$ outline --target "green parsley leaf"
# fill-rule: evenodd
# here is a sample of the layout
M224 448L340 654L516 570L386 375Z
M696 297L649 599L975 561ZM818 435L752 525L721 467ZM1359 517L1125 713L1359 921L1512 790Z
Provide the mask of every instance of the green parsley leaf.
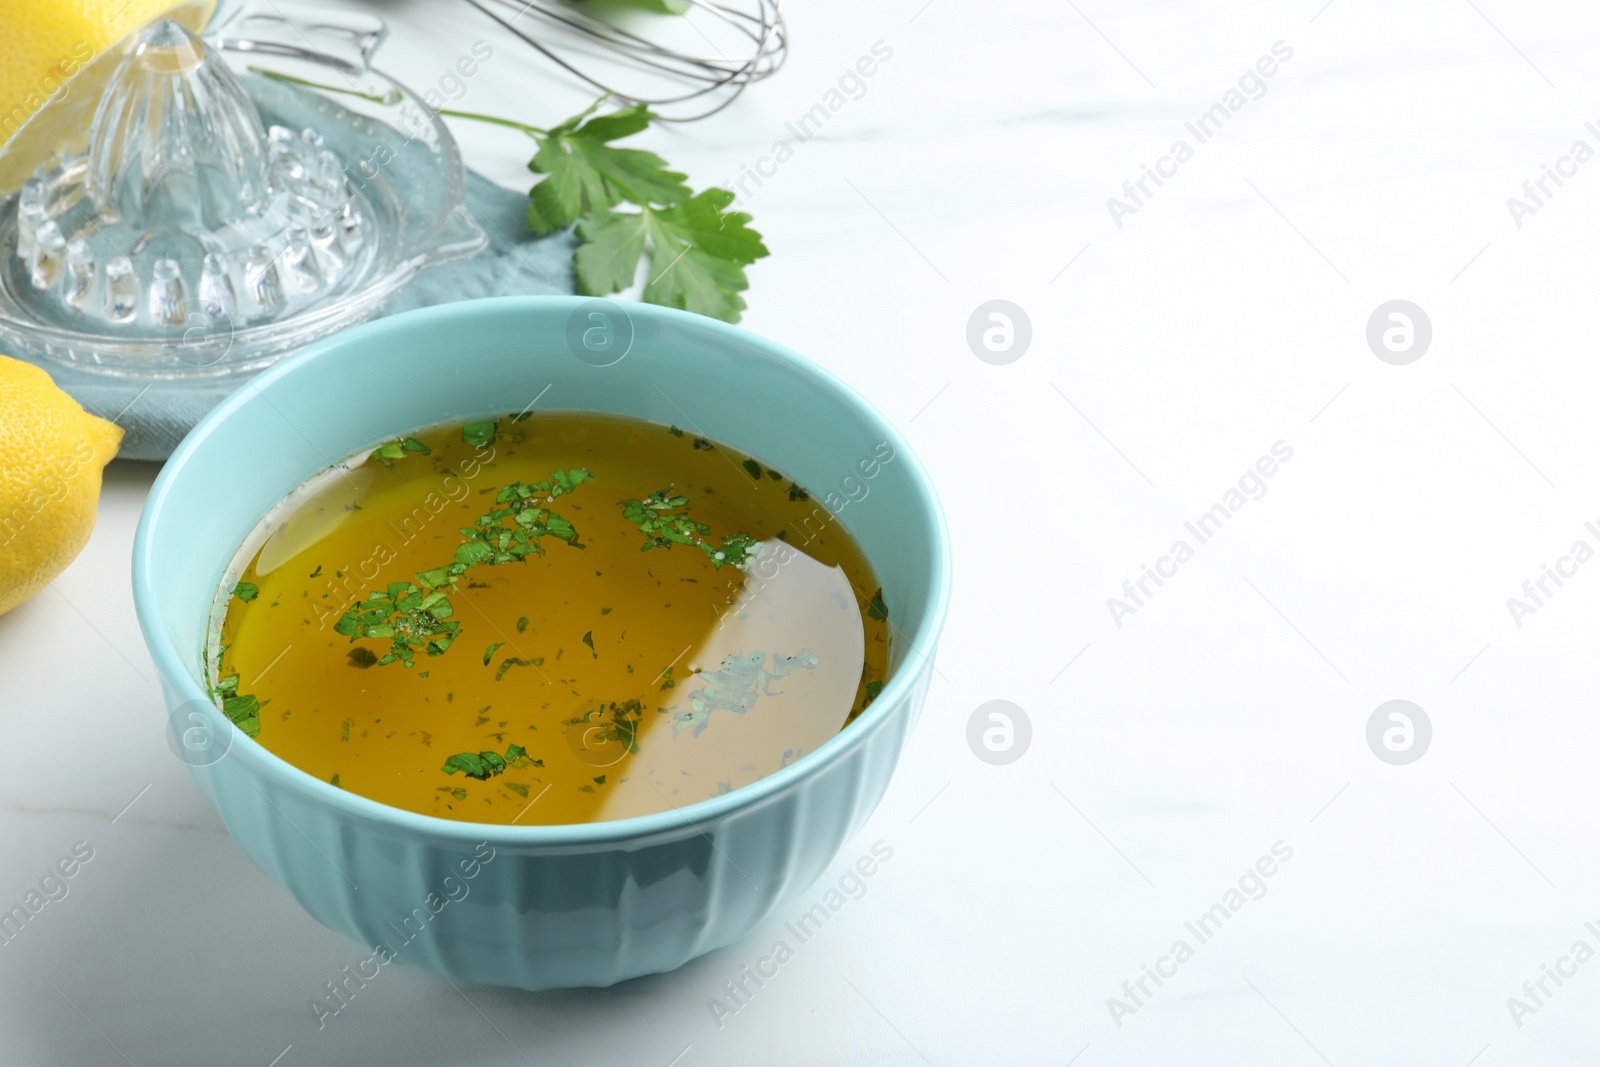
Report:
M259 588L254 584L242 581L238 583L233 591L233 595L243 602L249 602L255 599L259 594Z
M525 617L519 617L516 623L516 628L519 633L524 632L527 628L529 624L529 618Z
M517 657L507 657L502 660L494 678L496 682L500 681L503 677L512 667L528 666L541 667L545 661L543 657L536 657L529 659L525 659Z
M637 741L638 725L644 715L644 708L641 700L634 699L624 702L602 702L595 711L581 714L567 721L567 725L580 725L590 728L597 740L618 742L626 752L636 752L638 748ZM610 722L605 720L609 711Z
M246 735L254 738L259 735L260 727L259 713L263 705L252 695L234 695L225 698L222 709L226 717L242 730Z
M762 475L762 468L760 464L752 459L748 458L743 461L742 465L752 478L759 482Z
M685 175L670 170L659 156L643 150L615 148L609 143L646 130L654 116L647 106L635 105L604 115L593 117L601 102L538 137L539 149L529 164L530 170L546 176L531 189L527 216L530 227L540 235L566 226L581 217L614 206L623 200L642 205L672 206L687 200L692 192L684 183Z
M410 668L419 649L431 657L445 652L460 631L460 624L451 619L453 608L444 593L438 590L426 591L413 583L395 582L388 585L385 592L374 591L348 608L334 625L334 631L350 638L352 642L360 638L390 640L392 649L376 661L379 666L398 661Z
M496 431L496 423L493 419L464 424L462 431L462 438L465 443L475 448L481 449L489 444L495 439Z
M576 230L583 243L574 255L580 291L586 295L602 296L632 285L640 259L649 251L650 267L643 298L649 302L683 309L735 323L746 305L738 294L749 287L743 268L770 254L757 231L748 228L749 214L723 211L734 199L732 192L714 187L665 210L644 205L638 213L620 213L607 210L586 214Z
M571 492L578 486L593 479L591 473L583 468L553 471L549 479L535 483L512 483L501 488L494 499L498 507L479 517L472 526L460 528L466 539L457 550L455 560L446 570L453 576L480 562L495 565L524 559L529 555L542 555L544 550L540 541L547 534L580 548L577 531L570 522L543 506L548 501Z
M574 254L579 291L587 295L601 296L622 290L633 284L641 257L645 255L647 235L645 215L637 213L614 213L607 211L600 214L586 217L578 226L577 233L582 242Z
M868 616L875 621L885 621L888 616L888 609L883 597L883 591L880 587L874 594L868 605Z
M594 644L592 631L587 631L582 638L583 642L594 652Z
M359 645L350 649L347 654L351 666L363 669L369 668L378 662L378 657L368 648Z
M450 584L454 577L447 566L422 572L417 572L415 576L419 584L426 589L433 589Z
M508 782L505 784L507 788L524 798L528 797L528 788L525 784Z
M440 769L449 774L462 773L468 777L484 780L503 773L511 761L493 751L485 750L477 753L459 753L449 757ZM525 750L513 745L508 751L508 757L514 749L519 757L525 754Z
M700 549L718 569L726 565L743 567L759 548L759 539L743 532L725 537L716 545L709 538L711 528L690 518L687 513L687 497L673 495L669 488L658 491L642 500L628 500L619 502L625 520L639 527L646 540L640 551L671 547L675 544L689 545Z
M865 698L868 703L872 702L881 692L885 685L884 681L871 681L866 684L865 689Z
M449 774L460 772L470 777L485 779L491 776L486 765L477 754L469 753L459 753L449 757L441 767L443 771Z
M488 666L495 651L505 643L503 642L496 642L489 645L486 650L483 657L483 665Z

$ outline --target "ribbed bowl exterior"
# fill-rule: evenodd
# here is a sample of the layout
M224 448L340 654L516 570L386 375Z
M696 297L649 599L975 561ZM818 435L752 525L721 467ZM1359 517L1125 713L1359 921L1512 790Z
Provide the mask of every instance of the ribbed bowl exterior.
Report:
M488 826L484 845L421 837L383 822L345 815L228 759L192 771L235 839L261 870L291 893L310 915L365 947L463 982L517 987L528 990L606 985L676 967L745 936L780 904L813 882L877 807L926 694L932 666L924 666L910 692L844 754L793 786L755 804L648 837L589 847L528 846L496 842Z
M205 733L211 746L184 758L239 846L317 920L363 944L379 964L397 958L466 982L540 989L603 985L669 969L745 935L779 904L815 880L877 806L925 699L949 594L949 553L943 519L925 473L893 427L847 387L798 355L735 327L668 309L571 298L504 298L460 303L398 315L321 340L240 389L201 422L174 454L151 491L134 545L134 595L142 630L161 677L175 736ZM208 696L204 660L213 597L232 582L232 556L261 517L310 476L362 448L437 422L516 410L541 397L543 409L611 412L684 425L762 458L813 491L819 522L841 521L861 544L883 587L893 628L887 684L854 723L797 761L740 789L675 810L623 820L567 826L488 825L443 820L381 805L311 777L235 730ZM598 317L629 339L626 358L592 363L580 346Z

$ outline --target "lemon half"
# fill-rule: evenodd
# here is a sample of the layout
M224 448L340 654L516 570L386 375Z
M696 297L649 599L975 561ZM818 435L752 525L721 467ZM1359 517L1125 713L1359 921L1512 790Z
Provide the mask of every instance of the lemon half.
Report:
M94 64L94 60L132 33L160 18L172 18L198 34L210 17L216 0L5 0L0 3L0 145L4 145L27 125L29 146L61 146L84 137L104 82L116 64ZM39 162L37 151L27 151L28 159L7 159L0 169L0 188L9 187L28 175ZM30 120L41 110L46 113L30 124ZM74 78L91 66L87 76Z
M103 468L114 457L123 436L121 427L85 412L79 404L56 386L44 369L0 355L0 615L26 600L61 572L87 544L95 523Z

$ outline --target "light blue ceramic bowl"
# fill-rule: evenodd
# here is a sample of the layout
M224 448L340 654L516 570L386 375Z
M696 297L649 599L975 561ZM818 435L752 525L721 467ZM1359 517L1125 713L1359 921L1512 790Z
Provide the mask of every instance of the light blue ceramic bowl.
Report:
M538 989L602 985L671 968L742 937L782 902L814 881L877 806L924 700L947 603L950 565L944 523L927 475L893 426L848 387L803 357L739 328L659 307L568 298L506 298L451 304L386 318L322 340L241 388L199 424L173 455L152 490L136 536L133 570L136 607L179 736L193 775L244 852L319 921L376 951L431 968L459 981ZM889 679L879 697L855 723L802 760L751 785L671 813L584 825L519 827L455 822L402 811L341 790L292 767L232 727L206 696L202 661L211 602L240 543L263 515L310 475L362 448L431 423L520 409L538 396L538 408L611 412L675 424L740 447L811 489L860 542L882 581L894 628ZM872 469L885 441L895 458ZM623 359L607 364L632 335Z

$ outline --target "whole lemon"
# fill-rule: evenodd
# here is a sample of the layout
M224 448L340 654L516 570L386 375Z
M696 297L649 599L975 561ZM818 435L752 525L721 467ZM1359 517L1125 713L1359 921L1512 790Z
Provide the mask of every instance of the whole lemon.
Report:
M88 413L56 385L44 369L0 355L0 615L26 600L61 572L85 546L94 527L103 468L115 454L124 434L119 426Z

